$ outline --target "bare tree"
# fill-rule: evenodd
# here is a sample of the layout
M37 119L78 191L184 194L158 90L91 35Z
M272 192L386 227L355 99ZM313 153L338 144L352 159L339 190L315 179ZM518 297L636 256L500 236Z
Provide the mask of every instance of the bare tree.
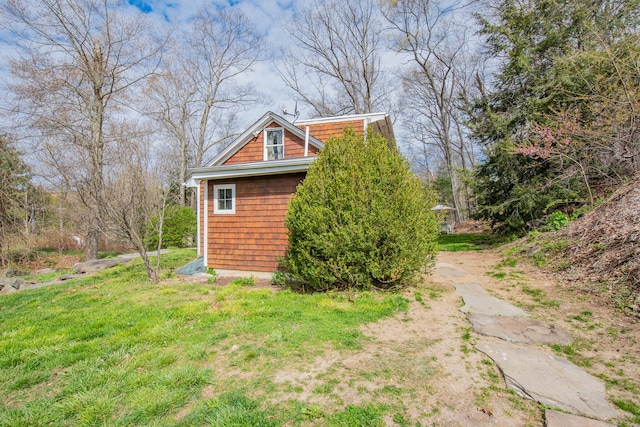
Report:
M175 70L165 69L150 80L149 100L150 114L160 126L161 132L169 142L169 152L177 155L178 163L175 167L178 171L178 179L181 184L186 181L186 170L190 163L191 143L193 142L191 136L191 124L194 118L193 104L197 89L183 76L180 64ZM186 201L184 188L181 187L179 193L179 204L184 207ZM178 62L169 61L176 64Z
M371 0L316 0L293 19L287 28L296 47L285 52L278 69L286 85L297 95L298 99L310 107L315 115L323 116L353 113L357 114L373 112L376 108L388 108L390 95L392 88L389 83L389 76L383 66L382 56L382 27L375 1Z
M452 201L456 210L456 221L464 220L468 207L457 170L472 167L474 160L473 148L468 141L460 104L472 72L465 27L460 21L459 14L454 13L456 6L432 0L399 0L387 3L383 8L383 13L396 35L394 47L400 53L407 54L413 64L403 77L403 110L408 113L407 127L413 137L422 143L424 155L431 154L430 146L435 147L442 159L451 183Z
M176 43L161 73L153 80L149 91L153 104L151 110L169 139L175 141L179 147L180 166L179 177L180 183L185 181L187 167L202 166L207 154L215 146L225 142L235 135L237 113L247 106L262 101L261 96L252 85L242 83L240 77L250 71L260 58L264 45L263 37L253 29L253 25L246 16L233 9L215 10L206 6L197 13L189 28L180 38L185 43ZM184 188L180 193L180 204L185 205Z
M87 211L86 259L97 259L101 222L101 206L105 193L104 167L107 161L111 140L109 135L111 118L124 111L127 93L136 85L149 76L156 65L164 41L153 39L149 23L142 14L123 11L121 3L111 0L4 0L0 5L3 25L15 34L20 55L11 60L10 66L16 82L10 86L16 100L13 110L21 116L35 143L34 150L60 184L78 192Z
M133 245L142 258L149 278L152 283L157 283L160 266L160 251L162 244L162 229L165 211L167 204L168 186L163 181L161 172L164 168L162 163L151 155L153 149L149 138L150 132L142 128L138 129L123 123L115 143L117 147L115 161L109 171L105 189L111 195L100 204L102 215L109 231ZM156 262L153 266L147 252L145 238L149 224L154 224L159 237L158 241Z

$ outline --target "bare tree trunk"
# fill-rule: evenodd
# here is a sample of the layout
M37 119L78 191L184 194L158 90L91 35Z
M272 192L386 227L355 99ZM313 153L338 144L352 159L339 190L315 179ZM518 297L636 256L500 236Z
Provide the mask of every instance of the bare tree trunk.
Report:
M187 144L186 137L180 141L180 160L179 183L179 206L184 207L186 203L186 188L184 184L186 181L187 157Z
M117 126L109 113L115 104L125 110L132 88L153 74L166 40L155 40L158 33L150 30L149 21L141 14L122 10L113 0L23 0L3 2L0 12L4 28L10 29L20 41L17 45L20 54L10 61L11 71L15 78L10 86L16 100L13 109L28 129L36 154L44 167L48 167L50 180L78 194L86 210L87 228L85 255L87 260L96 259L103 226L102 206L109 195L105 193L105 168L110 154L108 145L112 140L109 134Z

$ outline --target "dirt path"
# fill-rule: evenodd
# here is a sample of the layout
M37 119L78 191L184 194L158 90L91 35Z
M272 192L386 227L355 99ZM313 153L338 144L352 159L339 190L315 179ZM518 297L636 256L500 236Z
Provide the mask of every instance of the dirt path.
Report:
M637 322L617 314L593 297L576 294L540 275L533 269L491 251L477 252L444 252L439 255L435 271L421 286L407 291L405 297L411 302L406 313L363 327L364 334L371 338L361 350L348 352L331 350L318 357L313 365L282 371L276 375L275 383L292 383L295 392L276 397L274 401L301 400L327 408L351 404L364 405L373 402L388 404L390 409L387 425L459 426L540 426L544 424L542 408L532 401L524 399L507 389L499 371L489 358L474 348L474 343L483 338L472 332L465 315L459 310L463 301L451 283L476 281L491 294L526 309L535 318L564 327L574 336L574 344L568 348L556 347L558 351L591 374L605 379L609 401L624 400L638 405L638 392L640 388L640 328ZM323 387L327 387L328 393L317 393ZM554 352L549 346L542 346L545 351ZM460 276L460 270L468 274Z

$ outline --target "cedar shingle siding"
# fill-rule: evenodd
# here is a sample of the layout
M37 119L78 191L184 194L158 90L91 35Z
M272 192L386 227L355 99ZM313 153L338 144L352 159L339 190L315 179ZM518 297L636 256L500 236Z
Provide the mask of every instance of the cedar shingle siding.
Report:
M360 120L313 124L309 125L311 135L315 137L321 141L326 143L329 138L342 136L345 128L351 127L355 130L356 134L362 135L364 132L364 122L360 118ZM306 126L304 124L297 127L305 130Z
M264 157L264 130L246 144L223 164L227 165L257 162L263 161ZM304 140L299 139L288 131L284 130L285 159L295 158L304 156ZM308 151L308 155L314 155L319 151L316 147L309 145ZM280 127L274 123L266 128Z
M278 266L278 258L284 256L287 245L287 231L284 224L289 202L295 192L296 186L304 179L305 173L209 181L209 199L206 207L208 214L208 265L215 268L251 271L275 271ZM213 215L213 185L236 184L236 213L232 215Z
M284 256L287 246L287 230L284 225L288 205L296 190L297 185L304 179L306 172L262 176L204 180L200 187L200 214L201 248L206 249L208 267L223 269L270 272L276 271L278 267L278 258ZM264 161L264 129L258 133L225 161L223 166ZM329 138L341 136L345 127L352 126L358 134L364 133L364 119L357 120L309 124L310 135L325 143ZM214 214L213 204L214 198L214 185L235 184L235 214ZM284 129L284 160L304 157L305 140ZM319 152L314 145L308 144L308 156L313 156ZM204 185L208 185L206 204L204 196ZM307 124L297 126L305 133ZM275 122L266 127L282 127ZM206 231L204 225L206 217Z

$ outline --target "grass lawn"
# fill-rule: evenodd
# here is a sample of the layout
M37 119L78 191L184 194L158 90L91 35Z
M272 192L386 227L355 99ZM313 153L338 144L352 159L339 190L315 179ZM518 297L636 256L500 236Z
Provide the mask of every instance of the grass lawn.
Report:
M438 251L448 251L452 252L476 250L481 250L497 243L496 237L484 233L480 234L440 234L438 238Z
M100 425L111 426L159 426L172 425L255 426L306 425L321 416L323 425L383 425L384 403L374 402L361 406L348 405L332 410L310 406L293 398L285 404L272 403L270 396L289 392L287 383L274 383L273 374L280 369L299 363L312 361L329 349L358 349L366 339L358 329L361 324L375 321L406 309L407 301L397 293L337 293L301 295L290 292L251 288L238 281L224 288L211 284L189 284L174 280L172 271L196 256L192 250L177 250L163 256L164 271L162 284L152 285L147 281L141 263L135 259L129 266L115 267L88 278L0 297L0 426Z

